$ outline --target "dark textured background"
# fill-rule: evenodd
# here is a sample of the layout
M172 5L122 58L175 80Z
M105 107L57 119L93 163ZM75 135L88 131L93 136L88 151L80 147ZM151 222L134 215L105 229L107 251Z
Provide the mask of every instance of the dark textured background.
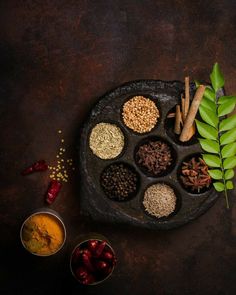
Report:
M51 207L59 212L64 219L68 230L67 244L60 254L50 258L37 258L26 253L19 242L19 229L23 220L31 210L44 206L43 196L48 183L48 174L44 173L21 177L20 170L33 161L42 158L51 163L55 162L55 154L59 144L57 130L63 129L68 157L75 156L75 143L79 134L78 129L99 96L124 82L137 79L183 80L185 75L208 81L208 75L214 62L219 61L226 78L226 93L236 93L236 4L235 0L195 1L184 0L168 1L129 0L73 1L0 1L0 188L0 228L1 238L0 261L0 294L148 294L202 294L236 294L236 210L235 199L231 200L231 209L227 212L223 198L219 199L215 206L197 220L181 228L166 232L151 231L112 224L108 225L97 224L79 217L79 175L74 176L64 187L57 200ZM68 266L69 253L80 235L92 231L100 232L109 238L117 253L119 261L113 276L102 285L91 288L83 288L71 277Z

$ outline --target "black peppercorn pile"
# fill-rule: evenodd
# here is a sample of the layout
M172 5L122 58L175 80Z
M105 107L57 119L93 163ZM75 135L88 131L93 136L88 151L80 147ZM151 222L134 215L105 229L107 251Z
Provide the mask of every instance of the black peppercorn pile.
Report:
M161 141L149 141L149 142L140 146L137 152L136 157L137 162L139 165L150 173L156 176L164 172L171 164L173 159L172 158L170 147L165 143Z
M125 164L119 163L117 164L113 164L106 168L102 174L101 177L101 185L106 195L111 199L119 201L123 201L130 198L135 194L137 190L138 180L138 175L127 166Z

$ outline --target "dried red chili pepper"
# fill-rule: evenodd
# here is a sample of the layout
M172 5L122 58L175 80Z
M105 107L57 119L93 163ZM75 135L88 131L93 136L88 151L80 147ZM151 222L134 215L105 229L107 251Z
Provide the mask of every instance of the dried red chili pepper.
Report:
M52 204L56 198L62 186L62 184L56 180L52 180L49 185L49 186L46 196L46 201L48 204Z
M33 173L33 172L44 171L48 169L48 166L44 160L40 160L34 163L33 164L22 171L22 175L27 175Z
M85 253L83 253L82 256L82 260L84 265L87 269L89 272L94 272L95 269L94 268L92 264L89 256Z
M88 243L88 249L92 252L94 252L96 249L98 245L99 241L95 240L89 240Z
M106 245L106 243L107 242L103 241L101 242L100 242L96 248L94 255L96 257L100 257Z

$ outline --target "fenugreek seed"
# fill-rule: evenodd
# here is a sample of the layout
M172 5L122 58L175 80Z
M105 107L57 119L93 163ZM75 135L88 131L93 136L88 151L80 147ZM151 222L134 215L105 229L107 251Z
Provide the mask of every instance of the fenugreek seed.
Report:
M69 159L68 158L66 162L69 163Z
M74 163L69 163L70 166L74 165L72 164Z
M64 139L61 139L61 142L64 143Z
M59 158L59 155L55 156L58 158Z
M64 159L61 159L61 162L64 162Z
M75 170L75 167L72 167L72 170Z
M61 133L63 132L60 130L58 130L59 135Z
M66 168L64 167L66 166L62 166L62 169Z

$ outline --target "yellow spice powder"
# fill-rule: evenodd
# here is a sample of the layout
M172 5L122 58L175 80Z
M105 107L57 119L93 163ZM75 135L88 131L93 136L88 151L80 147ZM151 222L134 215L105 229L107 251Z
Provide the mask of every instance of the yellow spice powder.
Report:
M32 253L43 255L49 255L55 253L59 249L62 244L64 240L64 230L61 224L55 216L45 213L41 213L31 216L26 222L23 228L22 233L22 237L25 247Z

